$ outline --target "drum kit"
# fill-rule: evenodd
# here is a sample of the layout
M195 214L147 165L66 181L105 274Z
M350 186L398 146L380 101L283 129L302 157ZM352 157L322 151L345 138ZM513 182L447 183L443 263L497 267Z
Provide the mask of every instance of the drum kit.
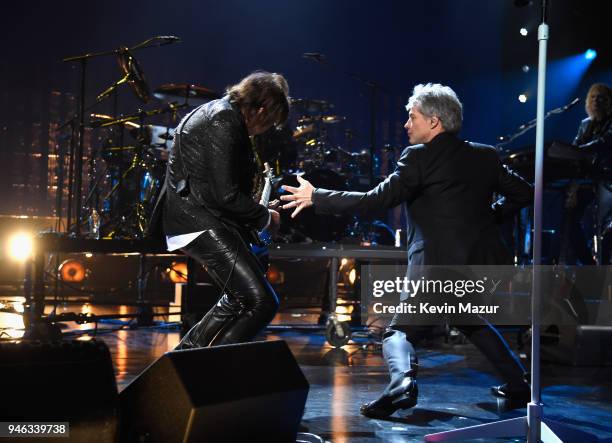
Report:
M146 237L149 220L156 200L164 181L166 164L174 135L174 129L182 117L193 108L222 97L219 92L200 85L184 83L165 83L150 91L143 71L129 48L122 47L114 52L122 76L97 96L94 105L84 108L87 112L87 122L84 126L102 133L102 147L90 150L89 162L83 170L87 173L89 185L81 206L83 217L78 216L71 230L79 235L84 231L90 237L139 239ZM346 122L346 117L333 113L334 105L324 100L300 98L291 101L291 116L285 125L258 136L255 144L260 158L272 165L275 175L274 186L275 198L281 193L283 184L297 185L295 174L303 174L314 186L342 190L359 188L359 184L370 184L370 158L369 151L353 152L331 143L329 135L331 128L342 128ZM283 214L283 226L276 241L286 242L335 241L364 230L355 227L355 221L346 216L315 217L313 213L306 212L297 221ZM149 103L153 97L161 103L159 107L121 115L111 115L93 112L92 108L112 95L121 84L126 84L142 103ZM355 133L349 129L343 132L349 145ZM152 119L164 116L165 125L153 124ZM78 180L68 189L75 189L81 184ZM81 60L76 57L65 60ZM112 52L92 55L106 55ZM68 209L70 215L70 199Z
M91 158L88 172L90 186L84 204L88 213L89 233L108 238L131 238L136 239L145 237L154 204L163 184L165 172L165 165L174 135L174 129L183 112L208 101L221 97L219 93L197 85L169 83L162 85L153 91L152 96L165 103L161 107L146 111L141 110L134 113L115 117L91 112L88 126L92 128L105 128L109 130L97 157ZM137 81L130 83L138 98L148 102L151 96L142 74ZM168 115L171 123L166 125L150 124L151 117ZM126 135L130 138L129 143L125 142Z

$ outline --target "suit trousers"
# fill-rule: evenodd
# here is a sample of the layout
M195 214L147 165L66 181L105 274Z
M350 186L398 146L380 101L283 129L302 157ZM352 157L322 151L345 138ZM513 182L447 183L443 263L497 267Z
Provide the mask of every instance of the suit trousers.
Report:
M278 298L266 278L259 262L239 234L230 228L217 227L205 231L182 250L188 255L204 266L222 294L215 306L184 336L176 349L186 349L251 341L257 333L267 326L276 313L279 305Z
M455 327L465 335L467 339L479 349L491 363L496 371L508 385L520 385L524 383L525 369L496 328L484 320L482 325L456 325ZM433 337L437 326L411 325L400 324L399 318L394 318L383 337L383 355L388 366L391 380L403 375L410 370L415 370L418 365L414 346L424 339Z

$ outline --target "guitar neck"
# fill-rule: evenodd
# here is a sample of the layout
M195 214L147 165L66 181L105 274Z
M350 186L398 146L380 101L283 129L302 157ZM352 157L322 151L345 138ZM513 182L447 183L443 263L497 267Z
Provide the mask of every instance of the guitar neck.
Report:
M265 167L264 176L264 186L259 203L267 207L269 203L271 193L272 185L272 172L270 168L268 162L264 163Z
M261 198L259 203L267 207L269 203L271 192L271 182L267 177L265 180L264 188L262 192Z

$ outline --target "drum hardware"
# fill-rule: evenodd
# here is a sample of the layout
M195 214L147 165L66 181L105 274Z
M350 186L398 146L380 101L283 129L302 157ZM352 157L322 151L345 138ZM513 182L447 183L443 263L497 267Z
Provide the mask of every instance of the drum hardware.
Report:
M193 84L181 83L170 83L162 85L155 90L153 95L160 100L168 102L183 101L183 106L198 106L212 100L221 98L221 94L213 90Z
M120 84L127 83L136 96L144 103L148 102L150 98L150 92L143 71L135 58L127 47L120 47L117 52L117 61L123 77L118 80L97 96L96 101L101 102L113 92Z
M295 98L291 98L291 107L297 111L302 114L322 114L327 112L335 106L324 100L312 99Z
M376 219L371 221L367 221L361 220L357 217L353 217L353 223L347 231L347 237L344 241L349 241L353 240L363 246L387 245L391 246L395 244L395 231L384 222Z
M322 116L321 119L322 123L329 124L333 124L338 123L345 120L347 118L346 117L338 115L328 115L326 116Z
M96 179L91 180L92 185L84 206L90 206L89 212L97 211L103 219L100 230L108 237L117 237L142 238L146 231L149 213L154 203L154 199L161 187L164 171L160 164L168 159L167 140L172 138L174 130L169 127L143 124L148 117L169 113L175 116L177 110L187 105L171 103L167 106L147 111L140 110L136 113L115 117L103 114L93 114L90 126L94 128L109 127L129 128L129 133L138 141L138 145L116 146L111 143L100 150L100 155L107 163L104 172ZM105 178L110 180L111 190L103 196L101 209L99 203L89 204L94 194L100 187ZM133 153L129 161L129 166L124 171L123 160L124 153ZM139 120L138 124L133 120Z
M143 238L146 231L149 214L154 204L154 199L161 187L165 170L162 163L168 159L167 140L171 138L174 130L169 127L145 124L145 120L150 117L170 113L175 119L178 110L188 105L171 103L166 106L148 111L140 110L131 114L114 117L103 114L92 114L91 127L96 128L111 127L129 128L129 132L139 144L133 146L117 145L112 142L100 150L100 156L107 162L104 171L97 179L92 178L90 182L92 185L84 206L89 206L89 211L96 211L101 214L102 219L101 230L106 237L116 237ZM104 179L108 179L111 190L105 193L100 204L96 194L103 183ZM125 152L131 155L127 167L125 165Z
M94 128L114 126L115 125L125 124L157 115L168 113L175 113L180 109L184 108L188 105L184 104L169 103L167 106L147 111L143 110L140 110L134 113L110 119L102 118L90 122L90 127ZM135 129L141 129L142 123L137 125L131 126ZM96 116L101 114L92 114Z
M106 219L100 230L106 233L105 238L126 237L139 239L144 237L148 226L148 221L156 198L162 184L164 171L163 164L157 154L158 148L143 145L135 148L129 167L122 173L111 189L103 198L104 205L107 209L103 213ZM121 198L117 195L122 190L129 196L130 204L122 205ZM120 200L113 205L113 199Z
M333 215L315 215L313 210L307 208L298 218L290 218L290 211L282 211L280 230L275 241L290 243L309 243L315 241L327 242L340 240L345 236L350 219L348 215L337 216ZM328 169L320 168L306 172L303 177L309 181L316 187L320 187L338 190L348 190L347 181L338 172ZM295 174L285 174L282 179L275 182L273 199L278 199L282 192L282 185L298 186Z
M90 122L88 127L93 128L99 127L100 125L99 123L115 120L115 117L107 114L95 113L90 113ZM140 125L131 121L124 122L124 127L130 128L130 130L139 129Z
M83 220L82 213L82 177L85 134L85 113L115 90L119 84L127 82L137 96L144 102L148 101L149 96L144 74L131 52L151 47L160 46L179 42L180 38L173 36L157 36L146 40L130 48L123 46L118 49L74 56L63 59L64 63L78 63L80 67L80 81L78 99L78 112L72 119L59 126L58 131L70 125L72 132L71 145L69 157L69 163L70 167L69 176L68 205L66 226L78 237L81 235L80 230ZM115 54L120 68L124 76L100 95L92 105L86 107L87 62L91 59ZM61 225L62 199L58 197L56 210L58 217L58 225ZM75 214L75 223L72 225L72 219L73 206ZM64 162L60 157L59 161Z
M370 168L369 175L370 187L374 187L375 173L374 169L375 161L376 131L376 123L377 119L376 110L377 97L379 92L389 93L389 90L376 82L365 78L358 73L345 71L332 63L331 64L323 53L311 52L302 54L302 57L316 62L328 68L344 75L344 76L360 83L368 90L368 98L370 114L370 137L369 144Z
M298 119L297 123L302 126L305 125L309 125L317 123L334 124L344 121L346 117L338 115L314 115L310 116L303 116Z
M343 122L346 118L342 116L334 114L324 114L325 111L333 108L333 105L323 100L301 99L293 99L292 102L297 110L301 112L301 116L297 120L297 125L293 133L293 138L300 148L298 149L297 164L298 169L308 172L317 170L322 168L341 169L341 165L338 163L339 157L336 147L330 145L327 133L327 126Z

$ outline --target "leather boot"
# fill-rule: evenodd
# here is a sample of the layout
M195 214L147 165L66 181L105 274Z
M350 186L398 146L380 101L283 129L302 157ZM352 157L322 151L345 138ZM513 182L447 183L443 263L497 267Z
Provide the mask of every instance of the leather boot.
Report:
M360 409L361 414L367 417L374 418L385 418L391 415L399 409L409 409L417 404L418 396L418 386L415 377L417 372L415 368L392 380L383 393L379 398L371 402L362 405Z
M525 370L518 359L511 350L506 342L498 331L492 326L488 324L487 325L476 327L465 327L461 328L468 338L488 359L505 382L503 385L491 387L491 393L496 396L524 406L531 399L530 386L526 379L526 374Z
M407 409L417 405L418 389L415 377L418 371L418 363L414 349L411 343L407 341L405 333L398 330L388 329L383 339L383 355L388 366L391 381L379 398L371 402L362 405L360 411L362 415L373 418L384 418L389 416L399 409Z

